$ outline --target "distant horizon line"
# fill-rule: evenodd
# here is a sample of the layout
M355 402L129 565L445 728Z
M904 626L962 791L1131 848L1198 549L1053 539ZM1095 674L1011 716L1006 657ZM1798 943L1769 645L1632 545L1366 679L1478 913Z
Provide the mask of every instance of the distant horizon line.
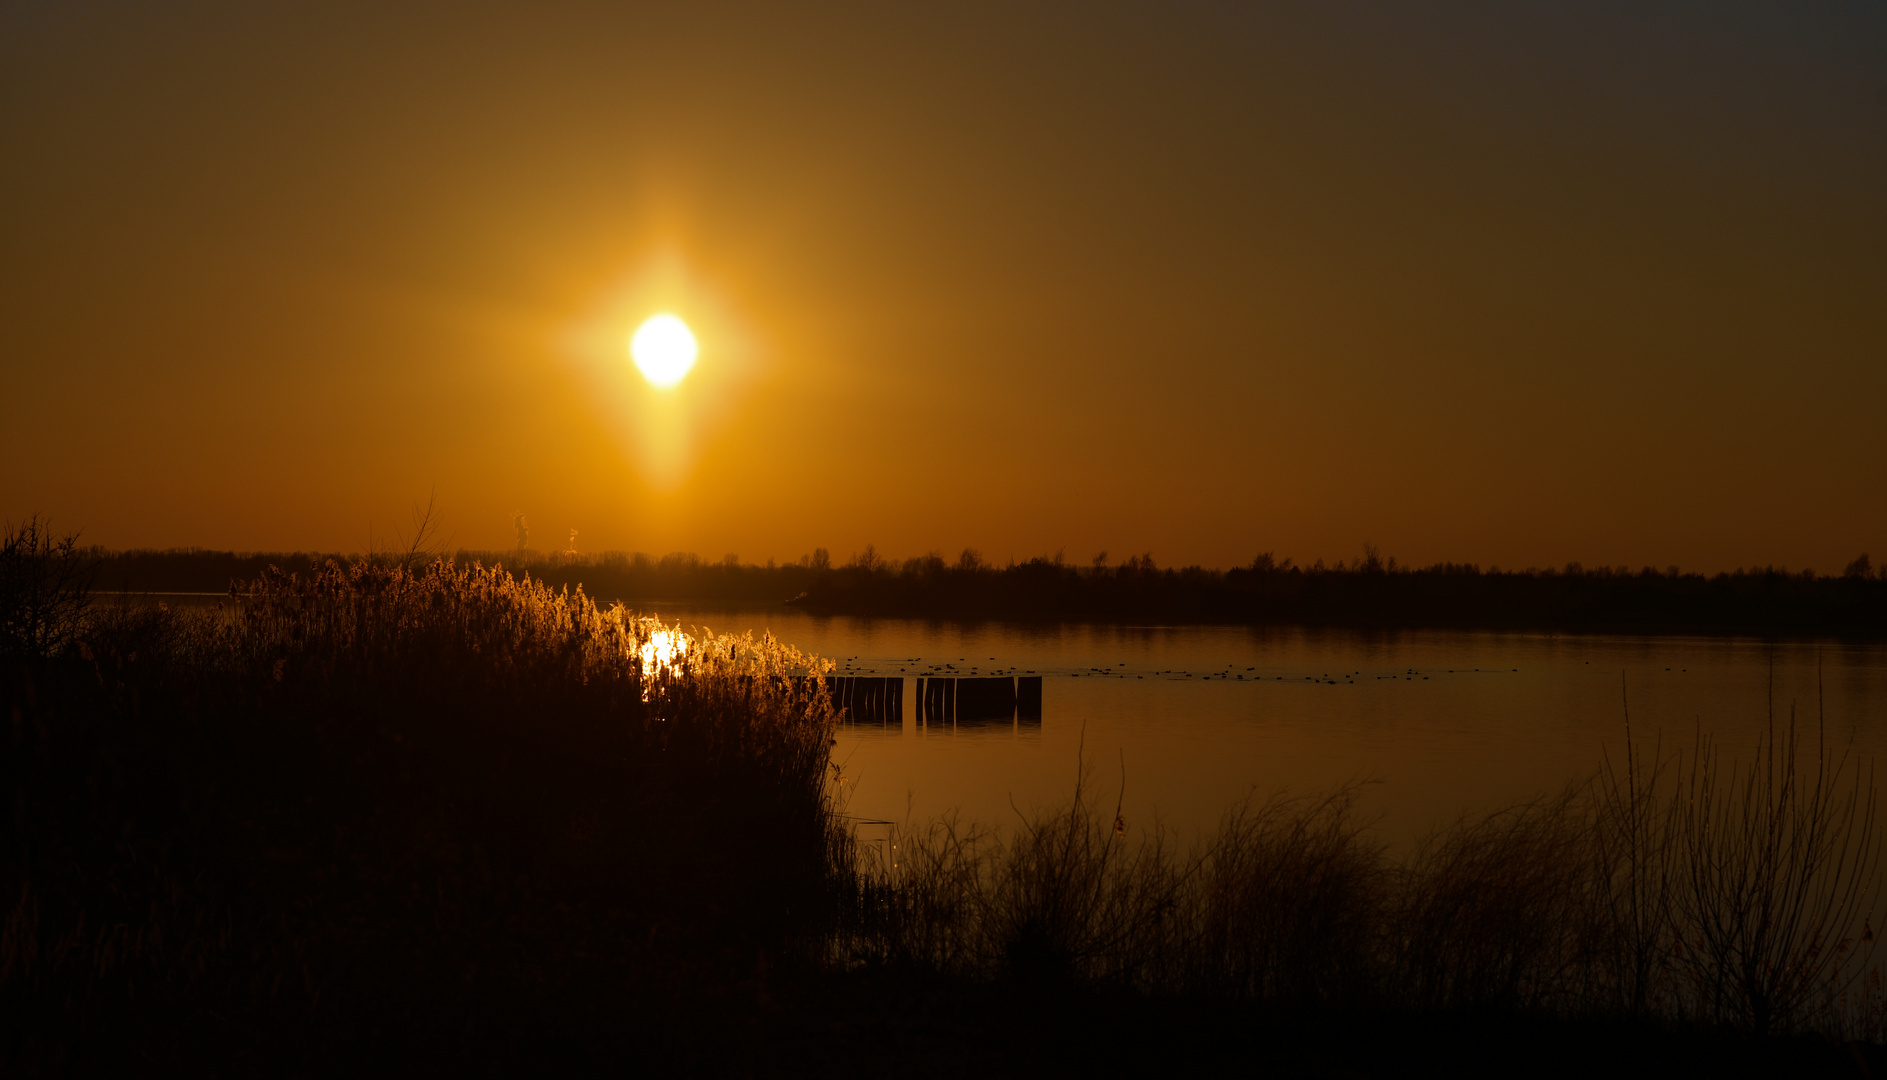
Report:
M1838 573L1823 573L1810 566L1794 571L1785 565L1759 564L1714 571L1690 570L1674 564L1633 568L1626 564L1588 564L1575 560L1559 566L1503 567L1500 563L1444 560L1423 564L1402 562L1365 543L1363 556L1348 560L1297 562L1293 556L1279 558L1272 552L1261 552L1246 563L1225 567L1197 563L1158 565L1150 551L1113 562L1105 551L1085 562L1069 561L1061 551L1019 559L1011 555L1006 563L988 562L976 548L966 548L952 561L937 551L896 559L880 556L872 544L843 563L833 561L827 548L818 547L794 560L742 561L735 552L711 560L691 551L673 551L658 555L646 551L460 547L419 551L391 549L358 551L307 549L248 550L194 546L114 548L95 544L82 549L93 557L160 556L218 556L241 560L276 558L357 560L381 558L469 558L498 565L508 558L555 565L585 565L619 561L658 570L667 567L817 570L823 572L849 569L876 572L908 572L920 570L1001 571L1024 566L1055 566L1080 571L1127 570L1223 573L1246 571L1265 573L1412 573L1416 572L1519 575L1690 576L1708 577L1759 574L1826 577L1867 577L1876 574L1868 552L1862 552ZM1887 578L1887 564L1877 572Z

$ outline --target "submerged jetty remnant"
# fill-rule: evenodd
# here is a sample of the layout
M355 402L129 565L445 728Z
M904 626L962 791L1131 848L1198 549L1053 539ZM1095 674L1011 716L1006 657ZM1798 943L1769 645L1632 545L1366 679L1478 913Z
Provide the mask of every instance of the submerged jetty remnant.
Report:
M1008 677L916 678L917 719L924 724L963 725L1040 721L1042 714L1043 677L1039 676ZM901 724L903 717L904 681L903 677L829 676L825 681L834 708L843 710L852 723ZM810 687L811 682L801 675L799 683Z
M922 722L968 724L993 722L1040 721L1042 713L1042 676L1021 676L1015 677L940 678L918 678L917 683L918 717Z
M903 677L834 676L826 679L834 709L845 709L854 722L902 723Z

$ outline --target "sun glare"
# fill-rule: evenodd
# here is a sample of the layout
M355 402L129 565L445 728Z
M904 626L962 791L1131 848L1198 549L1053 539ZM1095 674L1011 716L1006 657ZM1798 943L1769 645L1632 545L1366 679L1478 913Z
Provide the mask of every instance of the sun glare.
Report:
M647 319L630 339L629 350L636 366L650 383L659 388L670 388L679 383L693 367L698 353L698 346L694 335L680 318L670 314L658 314Z
M641 644L639 652L645 674L653 675L676 667L686 654L690 639L678 629L655 629L650 632L646 641Z

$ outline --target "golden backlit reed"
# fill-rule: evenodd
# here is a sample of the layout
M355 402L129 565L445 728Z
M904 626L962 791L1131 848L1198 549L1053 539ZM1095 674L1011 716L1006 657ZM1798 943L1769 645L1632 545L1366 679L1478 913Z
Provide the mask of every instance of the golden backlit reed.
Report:
M0 868L0 1004L10 1032L56 1058L110 1030L133 1050L157 1040L199 1040L267 1056L282 1039L349 1040L379 1015L434 1033L478 1025L522 1032L600 1001L591 985L654 986L733 941L787 950L822 939L836 825L826 784L834 715L820 681L828 665L768 638L681 630L489 567L387 560L328 563L298 576L269 571L217 608L85 603L59 547L28 536L0 556L8 634L0 649L0 695L12 723L1 771L10 807Z

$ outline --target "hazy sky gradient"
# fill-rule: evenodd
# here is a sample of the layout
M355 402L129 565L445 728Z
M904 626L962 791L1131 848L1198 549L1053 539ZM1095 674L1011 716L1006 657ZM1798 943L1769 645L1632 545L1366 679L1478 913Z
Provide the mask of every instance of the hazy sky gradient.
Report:
M901 555L974 546L997 560L1059 550L1231 566L1260 552L1347 558L1367 540L1407 561L1810 566L1833 572L1864 548L1887 557L1887 4L797 5L0 5L0 365L0 516L42 512L108 546L359 549L435 491L459 545L507 548L513 510L529 516L534 546L671 551L789 560L815 546ZM702 338L701 366L672 398L635 382L620 343L659 307L687 318Z

